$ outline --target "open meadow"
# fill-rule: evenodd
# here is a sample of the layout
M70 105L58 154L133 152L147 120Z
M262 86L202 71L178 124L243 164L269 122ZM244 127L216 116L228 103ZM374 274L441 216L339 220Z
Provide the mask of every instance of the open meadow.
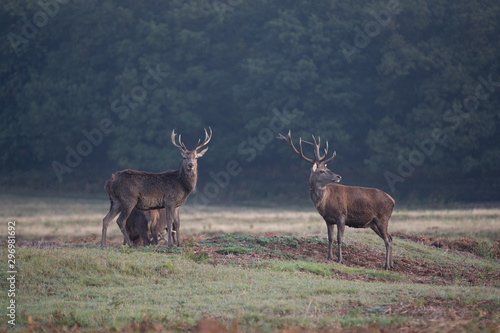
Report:
M211 206L201 209L187 205L181 208L182 247L167 248L164 241L157 246L130 248L121 245L123 239L115 221L108 228L108 248L100 248L102 219L109 209L107 198L55 197L27 196L0 194L0 211L2 223L2 260L0 264L2 315L2 330L76 331L121 329L125 331L270 332L393 332L500 332L500 206L495 204L447 209L396 209L389 223L389 231L393 236L394 270L384 271L385 246L383 242L372 230L345 228L343 249L344 264L327 261L326 224L312 206L269 208ZM15 268L8 261L7 235L8 221L15 221ZM6 306L14 298L16 303L15 326L8 323ZM15 271L15 297L8 296L9 284L7 271Z

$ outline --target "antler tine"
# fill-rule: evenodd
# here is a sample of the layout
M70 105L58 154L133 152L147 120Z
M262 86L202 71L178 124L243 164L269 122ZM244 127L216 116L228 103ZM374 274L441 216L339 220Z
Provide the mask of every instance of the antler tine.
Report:
M300 155L303 159L305 157L303 151L302 144L302 140L300 136L299 139L299 143L300 153L299 157Z
M181 139L181 135L179 135L179 144L177 144L176 139L177 133L175 133L175 129L173 129L171 135L171 141L174 146L182 150L187 150L185 146L182 142Z
M323 156L320 156L320 137L318 137L318 144L317 148L318 160L319 163L323 163L327 156L328 152L328 141L325 142L326 147L324 148L324 152L325 152Z
M294 152L300 156L300 154L298 150L297 150L293 144L291 137L291 132L290 129L286 137L283 136L283 135L279 133L279 137L278 138L283 140L291 147Z
M187 150L186 146L185 145L181 140L181 134L179 134L178 140L180 145L183 149Z
M316 163L315 162L315 160L313 160L304 156L302 148L302 140L299 136L299 144L300 152L297 150L293 144L293 142L291 136L291 130L289 130L287 137L285 137L281 134L279 134L278 138L283 140L291 147L293 151L303 159L308 162L312 164Z
M317 141L314 135L312 135L312 136L314 143L309 142L307 141L303 141L306 143L310 145L314 148L314 153L316 160L316 161L320 162L326 157L320 155L320 150L321 140L319 136Z
M335 157L336 155L336 151L334 151L331 157L328 159L322 162L322 163L326 165L327 164L331 162ZM326 154L325 155L326 157Z
M212 130L210 126L209 125L210 134L207 142L205 143L207 143L211 140L212 136ZM207 132L205 128L204 131L205 129L205 134L207 134Z
M324 155L322 159L323 160L327 157L328 153L328 141L326 141L325 144L324 153L325 151Z
M320 138L319 136L317 141L313 134L312 136L313 140L313 142L311 142L303 140L299 141L302 143L303 142L313 147L314 149L315 160L319 163L326 164L330 162L335 158L336 152L333 153L333 156L328 159L326 159L328 154L329 144L328 146L328 141L325 142L324 155L320 155ZM297 154L299 154L298 151Z
M314 136L314 135L312 135L313 140L317 148L318 147L320 146L320 137L318 137L318 141L317 142Z
M210 133L208 138L205 142L204 144L208 144L210 141L212 137L212 130L210 126L209 127ZM208 134L206 130L207 129L204 129L205 131L206 136Z
M203 147L209 143L212 137L212 130L210 126L209 127L210 134L209 135L205 127L205 130L204 128L205 133L205 137L204 141L201 145L199 144L201 140L202 139L199 139L195 149L194 149L195 151Z
M286 141L286 138L280 133L277 134L280 135L276 138L281 139Z

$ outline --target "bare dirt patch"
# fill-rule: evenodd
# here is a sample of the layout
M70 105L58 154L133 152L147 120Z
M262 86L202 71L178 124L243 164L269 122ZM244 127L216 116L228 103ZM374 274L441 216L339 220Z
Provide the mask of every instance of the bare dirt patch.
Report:
M271 237L268 244L258 244L262 248L258 251L250 251L246 254L221 254L219 245L225 245L224 239L218 237L205 240L203 244L197 243L192 247L196 254L207 253L209 258L213 258L216 263L229 263L247 267L253 263L269 260L307 260L319 263L327 263L333 265L340 265L333 261L327 260L327 248L325 244L318 242L311 242L312 239L296 238L290 243L273 242ZM406 282L445 285L455 284L459 281L465 282L470 285L492 285L500 281L500 272L485 271L478 268L445 267L429 262L421 261L409 258L403 258L394 253L394 261L395 267L391 271L407 278ZM362 244L351 244L342 246L343 260L342 265L355 268L382 270L385 262L385 252L375 250ZM361 274L350 274L332 268L330 277L352 280L388 282L394 281L379 275ZM244 248L250 245L251 241L241 241L237 243ZM337 253L335 248L333 255L336 259ZM397 240L393 243L397 249Z

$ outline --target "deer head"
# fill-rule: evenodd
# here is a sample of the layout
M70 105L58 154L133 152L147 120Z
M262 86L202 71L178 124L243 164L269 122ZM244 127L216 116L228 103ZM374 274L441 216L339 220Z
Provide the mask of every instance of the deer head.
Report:
M313 164L309 180L310 185L314 185L319 187L323 187L329 184L341 182L342 177L334 173L327 168L327 163L331 162L336 157L336 152L334 152L330 158L327 158L328 152L328 141L326 141L326 145L323 156L320 152L320 136L317 142L313 134L313 142L304 141L299 137L299 145L300 151L296 149L292 142L291 131L289 131L286 137L280 134L279 134L278 138L284 140L296 154L309 163ZM314 148L314 160L303 155L302 142L306 143Z
M209 126L210 135L205 128L205 138L202 144L199 139L195 148L191 151L189 151L181 140L181 136L179 133L178 140L178 144L176 141L176 137L175 128L172 132L171 137L172 144L176 147L179 148L180 152L183 157L183 163L181 168L193 173L197 173L197 159L203 156L208 149L208 147L204 147L210 142L212 135L212 131Z

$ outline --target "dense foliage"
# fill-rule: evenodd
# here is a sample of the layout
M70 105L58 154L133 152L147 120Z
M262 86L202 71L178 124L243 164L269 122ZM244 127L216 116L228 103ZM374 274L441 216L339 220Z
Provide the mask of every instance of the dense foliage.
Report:
M203 127L211 126L214 133L209 152L200 161L201 190L210 181L225 190L220 192L246 199L281 193L286 200L301 187L306 197L308 168L284 143L275 139L277 132L286 133L290 128L296 141L314 134L328 140L338 156L331 166L349 184L378 186L395 196L434 193L449 199L490 200L499 195L500 137L499 125L500 79L500 2L492 0L391 0L227 1L173 0L169 1L91 0L4 0L0 6L1 51L0 126L0 161L2 185L99 191L111 172L125 168L158 171L178 167L181 158L169 139L174 127L189 148L203 135ZM216 197L220 191L213 190L206 195ZM228 164L239 172L227 172Z

